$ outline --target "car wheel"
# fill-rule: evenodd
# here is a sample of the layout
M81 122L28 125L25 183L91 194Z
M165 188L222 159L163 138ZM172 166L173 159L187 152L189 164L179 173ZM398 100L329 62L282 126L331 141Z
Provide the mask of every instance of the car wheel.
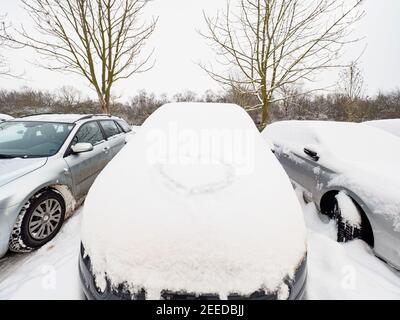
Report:
M334 217L337 223L337 242L347 242L356 239L363 239L362 226L357 226L345 219L343 215L339 203L335 198L336 203L334 209ZM359 209L354 202L354 211L358 213L360 222L362 220L362 216Z
M9 249L14 252L29 252L42 246L54 238L60 229L63 223L65 215L65 205L63 197L54 191L48 190L32 198L24 207L18 216L11 235L9 245Z

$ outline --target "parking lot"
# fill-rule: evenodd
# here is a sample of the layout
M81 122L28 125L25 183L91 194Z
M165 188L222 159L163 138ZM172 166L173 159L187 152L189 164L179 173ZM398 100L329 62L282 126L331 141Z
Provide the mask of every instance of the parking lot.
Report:
M253 300L400 300L400 74L392 71L400 69L398 34L400 17L400 1L326 0L321 1L267 0L140 1L136 0L93 1L4 0L0 12L0 300L157 300L164 301Z
M369 247L363 242L358 240L345 244L340 244L335 241L335 226L333 222L326 222L324 218L317 213L314 204L305 204L301 192L296 190L303 209L308 230L308 272L307 299L400 299L400 274L374 256ZM78 268L78 256L80 240L80 225L82 213L82 207L75 212L73 217L68 220L57 237L36 252L20 255L9 254L0 261L0 299L83 299L79 281Z

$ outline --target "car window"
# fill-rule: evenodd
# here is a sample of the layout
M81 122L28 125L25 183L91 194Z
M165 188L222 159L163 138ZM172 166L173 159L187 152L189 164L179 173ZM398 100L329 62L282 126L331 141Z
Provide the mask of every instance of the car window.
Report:
M0 125L0 155L4 158L22 157L26 158L33 157L47 157L55 155L63 144L74 126L73 124L56 123L48 122L18 121L12 121L8 122L5 122Z
M0 143L6 142L10 142L14 141L21 140L24 138L24 134L26 133L27 129L27 127L22 123L9 122L8 124L4 122L0 128Z
M132 130L130 126L123 120L118 120L116 121L117 123L125 133L131 132Z
M106 120L104 121L100 121L102 127L103 127L106 137L107 138L114 136L122 132L120 130L119 128L114 121L110 120Z
M90 143L93 145L95 145L99 143L104 140L104 137L99 126L97 122L90 122L83 125L82 126L78 131L73 140L73 145L77 144L78 143Z

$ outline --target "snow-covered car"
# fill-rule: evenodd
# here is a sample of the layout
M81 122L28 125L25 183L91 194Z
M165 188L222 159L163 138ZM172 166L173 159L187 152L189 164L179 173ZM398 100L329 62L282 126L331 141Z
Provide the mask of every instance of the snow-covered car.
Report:
M135 136L100 175L89 192L83 211L81 252L79 268L83 291L88 299L300 299L304 294L306 279L306 229L300 206L288 177L274 155L265 148L263 139L251 119L241 107L229 104L215 104L177 103L164 105L147 119Z
M135 135L140 128L140 126L139 126L134 125L130 127L130 131L131 130L127 136L126 137L126 142L129 142Z
M381 129L397 136L398 137L400 137L400 119L389 119L385 120L377 120L364 122L364 124L372 126Z
M89 115L69 115L48 114L31 116L10 120L0 124L0 257L4 255L8 249L17 252L27 252L42 246L53 238L60 229L65 219L72 214L74 207L83 200L93 182L98 174L125 144L125 137L130 127L121 119L116 117Z
M132 133L135 134L137 133L141 126L137 125L134 125L130 128L132 129Z
M338 240L342 242L358 238L365 240L373 249L375 254L399 270L400 268L400 140L396 136L367 125L354 123L321 121L283 121L271 124L262 133L267 140L273 143L273 151L292 180L303 188L305 199L315 202L321 212L338 221Z
M0 112L0 123L6 121L13 119L13 117L5 114L1 114Z

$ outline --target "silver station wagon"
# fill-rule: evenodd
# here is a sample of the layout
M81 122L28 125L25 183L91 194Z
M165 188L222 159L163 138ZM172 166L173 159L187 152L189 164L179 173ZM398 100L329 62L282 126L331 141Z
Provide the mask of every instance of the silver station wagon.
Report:
M131 130L127 123L122 119L106 115L44 114L10 120L0 124L0 258L9 250L16 252L27 252L40 247L52 239L60 229L64 220L70 216L75 208L83 201L89 189L99 173L116 154L122 149L126 142L126 136Z

